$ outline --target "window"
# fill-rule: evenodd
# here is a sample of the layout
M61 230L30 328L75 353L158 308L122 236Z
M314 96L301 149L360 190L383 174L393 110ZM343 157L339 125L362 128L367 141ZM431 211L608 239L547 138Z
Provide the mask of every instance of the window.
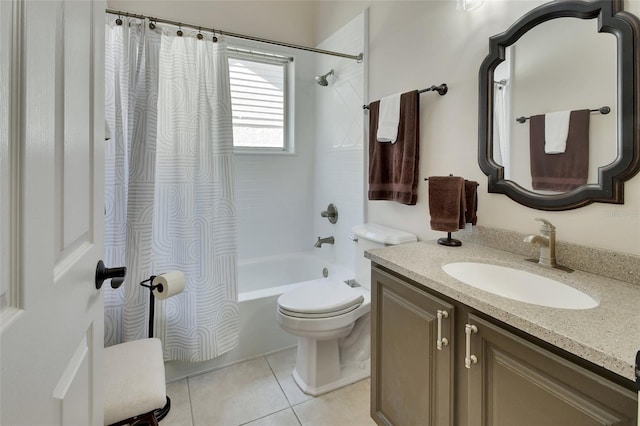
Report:
M230 49L229 63L232 109L234 147L237 151L266 152L270 151L281 152L289 152L291 147L287 140L287 112L288 108L287 89L287 69L290 59L274 55L241 54L239 49Z

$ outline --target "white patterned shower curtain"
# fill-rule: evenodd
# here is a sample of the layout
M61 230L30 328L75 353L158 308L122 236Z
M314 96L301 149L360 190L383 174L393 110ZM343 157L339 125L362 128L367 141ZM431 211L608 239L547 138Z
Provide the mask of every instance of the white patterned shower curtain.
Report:
M511 179L511 159L510 138L511 124L508 117L512 117L510 101L512 90L512 83L511 76L513 64L513 51L507 47L505 55L505 61L499 64L494 71L494 77L493 92L494 96L493 111L493 158L496 162L504 167L504 179Z
M508 133L508 117L507 96L509 88L507 80L502 80L506 82L501 84L494 83L493 88L494 94L493 117L493 157L496 162L504 167L504 179L510 179L511 168L510 159L510 149Z
M214 358L233 348L238 342L239 309L237 299L237 232L235 206L233 199L233 150L229 77L225 43L198 39L186 30L181 38L166 31L148 29L148 22L126 18L122 25L115 25L113 18L107 17L106 36L106 118L114 137L106 143L106 172L105 263L109 266L127 265L126 283L118 290L107 289L105 293L105 346L146 337L148 332L149 290L138 285L143 280L169 270L181 270L185 273L186 287L183 293L155 303L154 335L162 340L166 359L196 362Z

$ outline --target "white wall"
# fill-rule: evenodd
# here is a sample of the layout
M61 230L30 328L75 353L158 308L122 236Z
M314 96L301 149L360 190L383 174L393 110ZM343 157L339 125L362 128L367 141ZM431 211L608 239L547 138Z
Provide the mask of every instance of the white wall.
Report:
M311 250L314 242L312 230L313 200L314 147L316 122L315 113L315 92L317 86L313 79L315 68L315 55L308 52L273 46L261 46L271 52L280 52L294 57L294 79L295 109L292 115L296 125L293 139L295 154L235 154L235 182L236 202L238 218L238 249L239 259L243 259L301 251ZM259 45L259 43L240 43L244 45Z
M353 60L268 45L269 50L295 56L295 122L295 155L236 155L236 185L240 259L285 253L312 250L330 262L337 262L353 270L355 263L355 244L347 238L353 226L363 222L364 195L363 167L364 163L363 132L364 65ZM318 46L323 49L355 54L362 52L365 44L364 33L365 20L363 12ZM339 210L338 223L332 224L319 214L333 202ZM324 74L334 68L335 76L326 87L318 86L313 78L317 75ZM333 235L335 239L335 245L323 245L320 249L312 247L318 236L325 237Z
M348 237L353 226L363 222L364 194L364 170L363 131L364 65L354 60L287 49L269 47L295 57L295 155L236 155L236 185L239 231L239 255L241 259L274 254L312 250L331 262L337 262L353 270L355 262L355 245ZM364 32L365 18L362 13L317 46L323 49L355 54L362 52L365 44ZM326 218L320 218L320 212L326 209L330 202L338 207L339 217L337 223L332 225ZM313 79L317 75L324 74L334 68L335 76L326 87L318 86ZM334 236L335 244L312 248L317 236Z
M421 94L421 136L419 197L417 206L407 206L387 201L368 201L368 220L415 233L421 239L431 239L442 235L429 229L428 188L422 178L432 175L456 174L480 182L479 193L478 224L522 232L537 232L540 224L532 219L541 216L556 224L560 240L640 255L640 175L625 183L625 205L594 204L575 210L560 212L545 212L521 206L503 195L487 193L486 177L477 164L478 72L481 63L488 52L488 37L504 31L519 17L544 1L514 1L486 0L482 7L471 12L457 11L453 0L414 2L406 1L320 2L316 5L317 34L322 34L349 20L360 10L369 7L369 100L375 100L389 94L422 88L445 82L449 85L449 93L443 97L430 93ZM640 16L640 1L625 2L626 10Z
M325 55L316 55L316 74L324 74L333 68L336 78L330 78L330 83L327 87L316 86L316 129L313 227L315 236L334 236L335 244L316 249L323 256L353 270L355 266L355 244L348 238L354 225L363 223L364 215L364 114L362 109L365 87L364 64L354 60ZM322 49L336 51L356 55L363 52L366 41L365 37L366 12L360 14L317 46ZM329 203L335 203L339 212L337 224L332 224L325 218L320 218L320 212L326 209Z

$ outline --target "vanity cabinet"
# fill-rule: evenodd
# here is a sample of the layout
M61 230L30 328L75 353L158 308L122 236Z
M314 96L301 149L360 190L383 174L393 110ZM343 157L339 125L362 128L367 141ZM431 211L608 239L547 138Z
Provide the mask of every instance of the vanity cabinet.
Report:
M543 425L635 425L636 404L635 393L507 331L494 323L470 313L465 316L465 327L471 328L469 353L478 361L462 371L467 375L466 400L463 408L467 409L468 426L497 425L538 426Z
M372 273L372 304L371 403L371 415L378 424L407 426L428 424L441 426L453 425L453 357L455 342L450 339L455 312L454 306L382 271L374 269Z
M471 426L614 425L635 426L637 419L637 396L632 390L562 356L551 347L482 314L399 276L374 266L372 270L372 343L371 416L380 425L467 425ZM447 346L438 345L438 311L447 310L448 316L440 321L441 339L447 339Z

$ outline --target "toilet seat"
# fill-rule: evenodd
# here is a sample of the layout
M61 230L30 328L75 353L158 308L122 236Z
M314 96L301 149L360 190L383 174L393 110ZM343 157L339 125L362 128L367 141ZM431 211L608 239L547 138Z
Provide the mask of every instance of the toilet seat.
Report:
M317 319L328 318L348 313L357 308L361 304L357 304L357 305L337 311L330 312L312 313L304 313L293 311L287 310L279 306L279 311L283 314L289 316L299 318L306 318Z
M315 285L301 287L281 295L278 300L278 308L281 313L288 316L300 318L328 318L344 314L354 310L360 306L364 300L363 295L344 283L329 282Z

